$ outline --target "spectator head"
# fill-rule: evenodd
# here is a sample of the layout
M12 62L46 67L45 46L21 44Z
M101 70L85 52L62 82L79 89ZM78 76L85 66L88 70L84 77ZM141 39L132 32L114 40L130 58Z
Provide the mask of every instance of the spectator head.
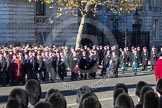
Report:
M143 103L144 96L146 92L151 91L155 91L150 87L152 86L146 85L143 87L142 88L140 92L140 102Z
M40 84L37 80L31 79L30 81L29 79L25 85L25 89L27 93L29 98L29 102L31 105L35 105L40 99L41 93L41 88Z
M55 93L51 94L47 99L47 103L48 102L52 104L52 108L66 108L66 104L67 105L65 97L61 94L59 93Z
M122 93L125 93L125 90L122 88L117 88L119 89L115 89L113 93L113 98L114 100L113 105L115 105L115 101L118 96Z
M7 103L6 108L22 108L20 102L15 98L10 98Z
M160 103L158 95L153 91L149 91L145 93L144 96L143 104L143 108L160 108Z
M136 86L135 94L139 99L140 95L140 92L143 86L147 85L147 83L143 81L139 81Z
M83 86L82 85L78 91L77 96L77 101L76 99L77 103L80 103L82 96L87 93L91 93L92 92L90 87L86 85Z
M46 102L39 102L35 104L34 108L52 108L52 105L50 103Z
M83 100L89 97L93 97L94 99L98 100L98 98L96 94L92 92L88 92L90 93L85 93L81 98L80 102L81 102L85 101Z
M45 100L47 100L47 99L51 94L55 93L59 93L61 92L57 89L50 88L47 92L46 95Z
M101 108L101 105L99 101L97 101L99 100L93 97L94 96L90 96L86 98L80 103L79 108Z
M126 93L121 93L116 99L115 104L115 108L134 108L134 103L131 97Z
M123 88L126 93L128 93L128 89L126 85L123 83L117 83L114 88L114 90L119 88Z
M22 108L27 108L28 106L28 96L25 90L21 88L14 88L10 93L8 99L14 98L18 100Z
M161 97L162 95L162 79L159 79L157 83L156 90L160 95Z

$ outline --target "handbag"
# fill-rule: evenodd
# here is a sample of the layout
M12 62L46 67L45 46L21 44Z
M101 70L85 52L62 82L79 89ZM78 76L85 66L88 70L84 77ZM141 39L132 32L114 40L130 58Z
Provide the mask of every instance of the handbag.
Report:
M73 73L78 73L79 70L78 66L75 66L73 70L75 72Z

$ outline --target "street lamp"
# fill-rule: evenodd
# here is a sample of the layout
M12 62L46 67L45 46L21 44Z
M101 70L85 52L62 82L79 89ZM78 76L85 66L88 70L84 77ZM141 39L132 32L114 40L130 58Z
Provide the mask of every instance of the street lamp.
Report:
M136 9L135 14L134 13L133 17L135 21L135 24L133 24L135 28L135 31L140 31L140 21L139 23L140 18L140 14L138 13L138 9Z
M52 39L53 41L52 34L52 30L53 26L52 28L53 21L53 17L50 16L49 18L46 18L42 24L41 28L40 26L41 33L41 37L43 41L43 45L46 45L45 40L44 33L43 32L47 29L49 24L50 24L51 32L51 36L50 37L52 38L49 39L51 42L52 45Z
M126 22L125 31L125 38L124 43L125 49L127 47L128 35L128 29L127 25L128 27L127 22L127 18L128 14L126 12L126 20L125 24Z
M136 9L136 11L134 15L133 14L134 21L135 19L135 24L139 24L140 14L138 13L138 9Z
M139 45L141 45L141 43L140 30L141 26L139 21L140 19L140 14L138 13L138 9L136 9L135 14L134 13L133 17L135 21L135 24L131 25L133 26L133 29L134 37L132 41L134 45L134 46Z
M127 47L128 35L128 28L126 26L125 35L125 40L124 45L125 43L125 49Z
M48 20L50 25L51 25L51 35L50 33L51 40L50 38L51 45L53 42L53 20L54 20L53 16L50 16Z

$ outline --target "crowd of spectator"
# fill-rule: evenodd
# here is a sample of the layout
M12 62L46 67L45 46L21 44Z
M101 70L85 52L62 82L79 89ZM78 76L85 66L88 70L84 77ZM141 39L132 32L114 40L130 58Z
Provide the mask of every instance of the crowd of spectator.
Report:
M25 85L25 89L19 88L14 88L10 93L8 97L8 101L6 107L7 108L67 108L67 102L65 98L58 89L53 88L49 88L49 89L46 94L45 99L41 100L40 101L42 90L41 92L41 87L39 82L37 80L31 79L27 81ZM139 103L135 104L131 96L128 95L129 91L127 87L128 86L123 83L118 83L114 86L113 93L113 102L112 104L113 108L162 108L162 79L159 79L157 83L155 91L147 82L141 81L139 81L136 85L135 95L138 102ZM78 103L79 107L80 108L102 108L102 106L98 97L91 89L89 86L86 85L79 88L76 101Z

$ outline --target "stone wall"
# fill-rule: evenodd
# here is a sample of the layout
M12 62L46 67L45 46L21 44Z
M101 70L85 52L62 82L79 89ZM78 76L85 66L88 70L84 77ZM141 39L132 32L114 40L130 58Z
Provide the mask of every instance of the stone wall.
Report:
M28 3L24 0L1 0L0 3L0 25L4 25L0 27L0 42L1 44L8 43L14 43L27 42L31 42L31 43L35 42L35 33L34 16L34 4L32 3Z
M68 10L63 13L63 15L58 18L57 16L56 18L57 8L59 7L55 6L53 6L55 7L51 9L46 7L46 8L48 11L49 9L48 14L46 11L46 16L50 16L51 15L53 19L51 34L50 32L47 38L47 42L44 44L46 44L50 43L50 39L52 39L52 43L56 44L57 45L63 45L64 42L67 46L68 45L74 46L75 44L75 42L78 30L78 18L74 16L73 15L71 10ZM51 12L50 14L49 11Z
M4 42L6 40L7 41L6 37L10 36L9 35L8 32L10 32L6 29L8 28L7 24L9 21L9 11L8 4L6 3L0 3L0 26L1 24L0 29L0 43Z

